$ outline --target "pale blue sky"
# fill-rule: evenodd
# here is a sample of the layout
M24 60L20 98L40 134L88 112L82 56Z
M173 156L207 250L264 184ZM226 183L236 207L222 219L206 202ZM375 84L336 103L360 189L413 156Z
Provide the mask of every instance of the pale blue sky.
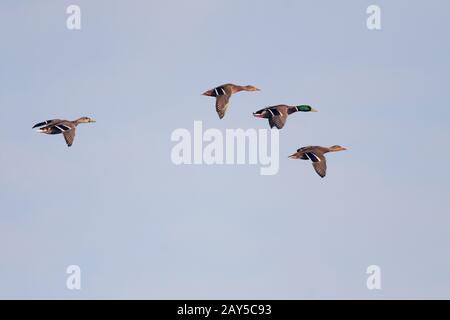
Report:
M438 1L219 1L205 0L183 1L6 1L0 3L0 117L3 121L0 130L0 298L262 298L266 299L335 298L450 298L450 168L449 127L450 113L450 1ZM174 166L170 160L170 133L177 128L192 129L194 120L202 120L205 128L268 128L267 122L252 118L251 113L269 104L312 104L320 113L293 115L280 133L280 174L261 177L257 166ZM80 126L73 148L67 149L62 137L41 136L30 129L34 123L50 118L74 118L92 115L98 123ZM345 145L350 151L329 155L328 176L321 180L306 162L290 160L286 157L302 145ZM213 99L199 95L206 90L225 82L256 85L263 90L258 93L242 93L234 97L225 119L218 120ZM78 4L82 11L82 31L67 31L65 9L70 4ZM382 31L369 31L366 27L366 9L371 3L382 6ZM82 268L82 291L67 291L65 268L72 263ZM382 267L382 291L367 291L365 268L372 264Z

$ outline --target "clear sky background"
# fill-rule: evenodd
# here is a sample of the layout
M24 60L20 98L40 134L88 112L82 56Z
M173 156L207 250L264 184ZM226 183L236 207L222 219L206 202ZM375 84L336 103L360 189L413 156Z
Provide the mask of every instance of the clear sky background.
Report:
M217 1L205 0L183 1L5 1L0 6L0 298L251 298L278 299L363 298L450 298L450 150L449 146L450 126L450 1L439 1ZM202 120L205 128L268 128L267 121L253 118L251 113L265 106L280 103L313 105L320 113L292 115L280 135L280 172L274 176L260 176L258 166L174 166L170 159L172 130L182 127L192 130L194 120ZM99 122L79 127L73 148L67 148L61 136L44 136L31 130L33 123L52 118L74 119L89 115ZM328 176L321 180L307 162L286 159L300 145L344 145L350 150L328 155ZM235 95L225 118L220 121L214 109L214 99L199 95L206 90L226 82L257 85L262 92ZM366 27L366 8L373 3L382 6L382 31L369 31ZM82 7L82 31L66 30L66 7L72 3ZM382 267L382 291L369 291L366 287L366 267L373 264ZM66 288L66 266L78 264L82 271L82 291L71 291Z

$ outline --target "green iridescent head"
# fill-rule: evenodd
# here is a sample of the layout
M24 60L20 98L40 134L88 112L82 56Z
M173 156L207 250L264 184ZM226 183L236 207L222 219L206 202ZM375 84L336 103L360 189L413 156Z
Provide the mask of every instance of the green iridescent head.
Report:
M298 105L300 106L296 106L297 110L297 111L304 112L317 112L317 110L316 110L310 106L308 105Z

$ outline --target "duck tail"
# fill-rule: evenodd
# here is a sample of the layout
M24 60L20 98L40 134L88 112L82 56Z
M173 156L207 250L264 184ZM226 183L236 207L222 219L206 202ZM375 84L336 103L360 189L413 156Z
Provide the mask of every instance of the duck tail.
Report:
M214 97L215 95L214 89L210 90L209 90L203 93L201 94L205 96L210 96Z

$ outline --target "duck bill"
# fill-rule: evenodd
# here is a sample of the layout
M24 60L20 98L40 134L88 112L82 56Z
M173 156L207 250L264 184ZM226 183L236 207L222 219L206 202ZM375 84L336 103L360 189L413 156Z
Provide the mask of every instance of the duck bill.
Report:
M91 123L95 123L97 121L94 119L90 119L89 123L90 122Z
M263 118L262 114L258 113L253 113L253 116L259 118Z
M288 158L293 159L297 159L296 154L291 154L293 155L288 156Z
M311 112L318 112L318 110L313 108L311 108Z

